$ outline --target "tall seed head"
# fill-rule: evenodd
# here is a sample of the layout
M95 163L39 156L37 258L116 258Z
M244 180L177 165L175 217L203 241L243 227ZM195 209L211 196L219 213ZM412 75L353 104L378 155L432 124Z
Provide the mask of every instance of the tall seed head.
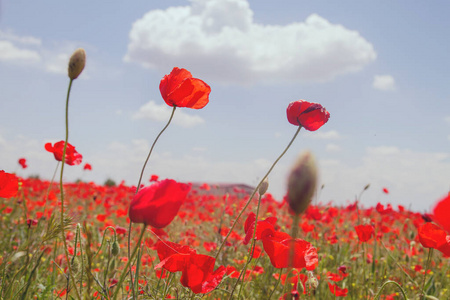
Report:
M71 80L76 79L84 69L86 61L86 54L84 49L80 48L73 53L69 61L68 70L68 75Z
M314 157L311 152L308 151L301 153L294 165L288 178L288 187L287 200L290 207L297 215L305 211L311 201L315 191L317 183L317 169Z

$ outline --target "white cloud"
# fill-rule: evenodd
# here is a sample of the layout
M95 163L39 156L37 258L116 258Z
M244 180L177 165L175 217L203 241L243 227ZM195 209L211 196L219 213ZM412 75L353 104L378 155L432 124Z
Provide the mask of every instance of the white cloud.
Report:
M163 122L167 122L171 114L172 108L165 104L158 105L153 101L149 101L149 102L139 108L139 110L131 117L134 119L149 119L154 121ZM186 113L182 110L178 109L175 113L173 121L174 123L183 127L192 127L204 123L204 119L196 115L191 115Z
M39 53L35 51L26 49L22 49L17 47L10 41L0 40L0 61L16 63L23 64L31 63L33 64L38 62L42 59Z
M278 25L266 25L255 23L253 19L253 12L246 0L192 0L192 6L172 7L165 10L151 10L141 18L135 21L129 34L128 51L124 60L138 63L146 67L168 70L174 66L185 67L197 74L220 81L246 84L256 81L285 81L296 82L329 80L339 75L361 70L364 66L376 59L376 53L372 45L356 31L350 30L339 24L334 24L314 13L302 22L297 22L282 26Z
M337 152L341 150L341 147L340 146L336 144L331 143L326 145L326 151L331 152Z
M375 75L374 77L373 84L373 88L384 91L390 91L395 90L395 79L390 75Z
M45 44L38 38L30 36L20 36L8 31L9 32L1 31L0 29L0 62L6 62L28 67L38 68L50 73L67 75L67 68L70 57L74 50L79 47L76 42L51 43L51 45ZM82 78L87 78L86 69Z
M331 130L329 131L319 131L312 133L314 134L309 134L309 132L305 132L305 137L306 137L314 139L334 140L336 140L341 139L341 135L335 130Z
M0 30L0 39L3 40L7 40L27 45L33 45L38 46L42 44L42 41L38 38L37 38L30 36L20 36L16 35L10 31L6 31Z

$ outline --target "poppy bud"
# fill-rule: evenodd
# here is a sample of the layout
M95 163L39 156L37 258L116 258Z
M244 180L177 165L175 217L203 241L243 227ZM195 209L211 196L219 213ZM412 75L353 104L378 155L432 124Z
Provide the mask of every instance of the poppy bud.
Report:
M116 241L114 241L111 247L111 253L113 256L117 256L120 252L120 247L118 242Z
M299 214L306 210L311 201L313 195L315 191L317 182L317 170L315 160L311 152L308 151L301 153L288 178L288 186L287 201L290 207L295 213Z
M68 70L68 75L71 80L76 79L84 69L86 61L86 54L84 49L80 48L73 53L69 61Z
M261 196L265 194L267 192L269 185L268 180L266 177L265 180L260 184L259 189L258 191Z

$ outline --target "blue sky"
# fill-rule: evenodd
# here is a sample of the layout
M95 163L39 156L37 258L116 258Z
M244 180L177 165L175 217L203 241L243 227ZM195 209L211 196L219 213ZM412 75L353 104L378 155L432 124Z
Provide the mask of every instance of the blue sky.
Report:
M321 103L332 114L329 122L316 132L303 131L269 177L269 191L280 200L285 192L286 179L291 165L301 151L309 149L315 154L323 187L318 196L319 201L344 204L354 200L366 184L372 184L361 200L367 206L382 203L400 204L423 212L450 190L450 79L448 2L372 1L260 1L226 0L107 2L78 1L74 4L51 1L2 0L0 6L0 169L22 175L38 174L43 178L51 178L56 164L51 154L44 150L44 144L64 139L64 109L67 86L67 61L74 50L82 46L87 52L87 67L74 83L70 101L70 141L93 167L92 172L82 172L82 165L66 169L65 180L81 179L102 183L108 178L134 185L150 146L171 113L159 94L159 80L176 66L185 68L212 87L210 102L203 110L177 109L173 122L158 143L145 173L145 181L153 174L182 181L205 182L234 182L255 185L288 143L297 129L286 120L286 108L289 102L301 99ZM17 159L27 157L29 168L19 171ZM386 195L381 190L385 187L391 191Z

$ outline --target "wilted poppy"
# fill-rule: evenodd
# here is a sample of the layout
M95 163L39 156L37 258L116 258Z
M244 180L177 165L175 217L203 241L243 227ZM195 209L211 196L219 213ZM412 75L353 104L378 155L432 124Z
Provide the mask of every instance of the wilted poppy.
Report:
M288 121L292 124L297 126L301 126L310 131L315 131L325 124L330 118L330 114L322 105L315 103L311 103L304 100L298 100L290 103L287 108L287 115Z
M143 223L158 228L163 228L170 224L177 214L187 195L190 189L190 186L186 184L180 183L170 179L166 179L141 189L132 199L129 209L129 215L131 222L138 223Z
M18 189L19 187L18 182L18 178L13 174L7 173L1 169L0 174L0 197L3 198L11 198L17 195Z
M450 192L448 195L439 201L436 205L433 210L433 220L441 226L442 228L448 232L450 232L450 219L449 215L450 207Z
M190 72L185 69L182 69L175 67L170 74L164 76L160 83L160 91L164 100L169 106L186 107L196 109L200 109L207 105L209 101L209 96L211 89L208 84L197 78L193 78Z
M18 162L24 170L25 169L27 168L26 159L24 158L20 158L18 161Z
M355 226L355 229L359 239L361 242L365 242L369 240L374 233L374 229L372 225L357 225L359 226Z
M65 158L65 162L69 165L77 165L81 164L82 160L82 155L76 151L74 146L73 146L69 143L67 143ZM62 159L64 148L64 141L59 141L53 145L50 143L46 143L45 145L45 149L49 152L53 153L56 160L58 161L62 161Z

